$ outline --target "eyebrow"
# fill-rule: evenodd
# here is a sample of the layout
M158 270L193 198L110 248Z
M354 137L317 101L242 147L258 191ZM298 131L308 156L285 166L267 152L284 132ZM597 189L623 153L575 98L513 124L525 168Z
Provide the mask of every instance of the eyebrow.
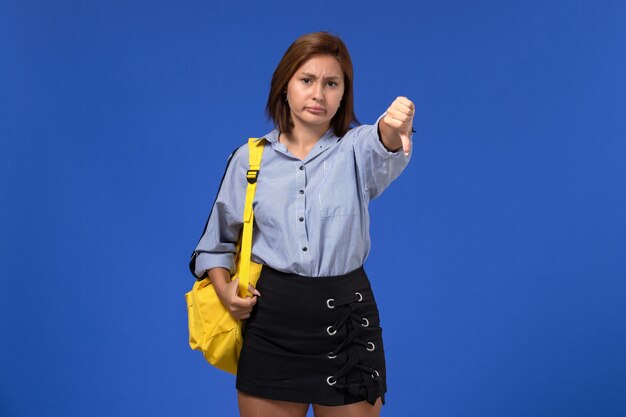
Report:
M328 76L330 77L326 77L325 80L339 80L342 78L339 76ZM316 79L318 78L314 75L309 73L304 72L300 74L302 74L310 78Z

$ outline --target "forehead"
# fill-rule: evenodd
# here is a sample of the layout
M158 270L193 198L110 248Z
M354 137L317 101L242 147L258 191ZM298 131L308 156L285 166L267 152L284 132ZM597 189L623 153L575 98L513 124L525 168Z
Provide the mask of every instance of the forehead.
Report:
M336 58L330 55L314 55L301 65L295 73L298 74L305 72L326 77L335 76L341 77L342 73L341 66Z

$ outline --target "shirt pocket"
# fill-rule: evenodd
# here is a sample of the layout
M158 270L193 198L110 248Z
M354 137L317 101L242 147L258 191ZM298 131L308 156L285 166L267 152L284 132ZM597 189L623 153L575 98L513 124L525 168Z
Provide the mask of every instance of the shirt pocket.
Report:
M354 168L351 161L342 155L329 160L324 161L323 168L324 174L319 194L320 214L322 218L338 216L349 216L359 214L359 197L357 191L357 183Z

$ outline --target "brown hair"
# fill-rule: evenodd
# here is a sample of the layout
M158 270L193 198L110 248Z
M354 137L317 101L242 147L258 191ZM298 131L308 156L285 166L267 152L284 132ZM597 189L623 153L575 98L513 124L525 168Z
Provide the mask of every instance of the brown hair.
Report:
M335 57L339 63L344 74L344 94L340 106L330 122L336 136L342 137L349 129L351 124L359 125L354 111L353 96L353 69L351 59L346 46L340 38L327 32L315 32L301 36L293 42L287 50L273 73L269 95L266 107L266 112L269 118L273 120L275 125L280 132L289 133L293 127L289 106L284 98L284 93L290 80L300 66L314 55L329 55Z

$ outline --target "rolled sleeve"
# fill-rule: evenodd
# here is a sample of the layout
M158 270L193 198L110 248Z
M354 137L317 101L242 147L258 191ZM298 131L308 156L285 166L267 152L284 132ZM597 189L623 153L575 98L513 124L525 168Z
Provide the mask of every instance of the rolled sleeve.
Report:
M234 274L237 244L243 225L243 211L245 200L245 193L247 184L246 173L248 166L248 156L247 145L237 149L230 157L214 203L203 233L192 255L190 266L191 272L199 279L203 278L209 269L217 267L225 268Z
M210 268L221 267L229 270L232 276L234 269L234 255L230 253L216 253L200 252L197 257L195 264L194 275L199 278L203 277Z
M387 113L383 113L376 121L373 125L363 125L355 128L354 139L354 150L355 158L364 194L371 200L379 196L389 186L391 182L397 178L407 165L411 157L413 148L412 139L409 154L405 156L402 148L396 151L390 151L386 149L379 136L378 131L378 123Z

